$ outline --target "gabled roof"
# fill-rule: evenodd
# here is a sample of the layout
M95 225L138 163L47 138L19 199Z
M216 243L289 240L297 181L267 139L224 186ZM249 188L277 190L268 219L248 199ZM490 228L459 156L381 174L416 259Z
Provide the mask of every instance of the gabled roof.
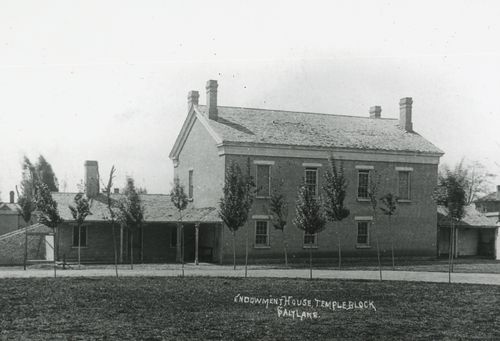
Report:
M475 202L479 202L496 201L500 201L500 199L497 192L494 192L487 195L476 200Z
M140 197L145 209L144 218L146 223L175 222L179 221L179 214L172 202L169 195L157 194L141 194ZM186 209L182 213L184 222L199 222L204 223L221 222L216 209L211 207L203 208L195 208L192 203L189 203ZM91 200L91 205L90 210L92 214L86 217L86 221L106 221L109 216L109 212L107 206L107 199L105 194L100 193L97 197ZM66 221L73 221L69 205L74 206L74 198L77 193L69 193L53 192L52 197L57 202L59 211L62 218ZM125 196L122 194L111 194L112 202L116 205L119 200Z
M486 214L479 211L475 208L475 205L470 205L465 207L465 214L464 216L458 225L461 227L476 228L497 228L497 223L498 217L488 217ZM448 212L447 208L443 206L438 206L437 210L438 212L438 226L449 226L450 222L447 216Z
M218 106L218 121L207 120L213 130L222 142L269 144L297 146L355 149L442 154L442 151L417 133L405 131L398 126L399 120L382 118L376 119L365 117L337 115L248 108ZM207 106L198 104L195 109L207 118Z
M16 203L0 203L0 215L18 215L20 206Z

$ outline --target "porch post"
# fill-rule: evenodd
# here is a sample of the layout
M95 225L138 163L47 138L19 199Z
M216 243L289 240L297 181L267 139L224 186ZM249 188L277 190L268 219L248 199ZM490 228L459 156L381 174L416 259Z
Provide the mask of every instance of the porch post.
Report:
M496 260L500 260L500 228L497 227L494 232L494 254Z
M220 239L220 249L219 258L220 258L219 262L222 266L223 262L223 252L224 246L223 248L224 238L224 227L223 223L219 223L218 226L220 229L220 235L219 233Z
M195 225L195 264L198 265L199 263L199 230L200 224L198 221Z

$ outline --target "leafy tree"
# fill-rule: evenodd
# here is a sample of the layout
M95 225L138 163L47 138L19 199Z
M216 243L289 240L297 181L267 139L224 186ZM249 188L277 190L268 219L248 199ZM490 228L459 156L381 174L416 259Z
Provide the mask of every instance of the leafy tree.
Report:
M338 243L338 262L339 271L341 268L341 246L339 228L340 230L340 222L349 216L350 212L347 208L344 207L344 203L346 196L347 182L344 175L343 163L341 163L338 169L332 155L329 159L329 169L327 169L324 175L325 179L323 189L325 193L325 208L326 216L332 223L339 222L339 226L336 230Z
M319 201L307 188L303 182L298 189L298 197L296 203L296 216L293 221L296 227L302 230L307 234L312 235L319 233L326 227L326 218ZM312 280L312 247L309 248L310 278Z
M281 192L281 186L279 190L274 190L270 198L270 208L272 219L272 223L275 229L282 231L282 238L285 262L285 266L288 266L287 251L287 244L285 234L285 228L287 224L288 210L288 204L285 195Z
M174 185L170 193L170 198L172 202L177 209L179 214L179 220L178 229L181 235L181 254L182 272L182 276L184 276L184 232L182 220L182 211L186 209L188 204L188 198L185 192L184 187L180 182L179 178L175 177L174 181Z
M134 234L141 229L142 229L144 221L144 207L142 204L140 197L135 188L133 177L128 177L126 181L126 187L124 191L124 198L121 199L118 206L119 210L119 219L123 225L128 228L130 237L131 253L131 260L130 258L131 269L133 269L134 256L133 252L134 246Z
M23 163L23 170L25 174L29 174L34 182L40 182L46 184L51 192L58 192L58 181L56 176L49 162L41 155L40 155L36 164L32 163L27 156L24 156Z
M368 195L372 207L373 217L372 223L372 227L375 233L377 255L379 270L380 280L382 280L382 272L380 255L380 251L378 234L378 230L376 229L377 207L377 201L378 189L380 178L375 170L372 179L370 179L368 191Z
M106 197L106 205L108 210L109 216L103 217L111 221L111 223L113 240L114 256L115 269L116 277L118 277L118 255L116 243L115 222L116 224L117 215L113 208L113 201L111 197L111 193L113 186L113 182L115 175L115 169L114 164L111 168L109 176L107 185L104 186L104 190ZM81 187L83 190L83 181Z
M17 186L16 186L18 209L19 213L27 225L31 225L32 221L32 213L36 210L35 187L33 175L28 169L25 173L21 182L20 187L21 191L19 191ZM26 270L27 263L28 237L28 230L26 227L25 232L25 240L24 263L24 270Z
M458 224L465 214L465 208L467 201L466 187L467 183L463 173L455 171L448 170L438 175L438 184L434 196L436 203L447 208L447 214L450 221L450 234L449 257L449 283L451 283L451 273L453 270L453 262L455 230L455 225Z
M78 228L78 263L79 269L81 262L81 228L87 216L91 214L90 209L90 205L89 201L82 192L76 194L74 198L74 202L75 206L69 205L69 208L71 212L72 216L76 223Z
M387 193L382 197L380 199L383 206L380 208L383 213L388 216L389 224L391 231L391 248L392 268L394 272L395 267L394 244L394 231L392 231L392 227L391 220L392 216L394 215L397 208L397 202L398 198L391 193Z
M59 239L58 226L64 221L60 215L58 210L57 203L52 197L51 192L48 186L44 183L37 182L36 185L36 205L39 216L38 218L39 222L47 226L52 228L54 232L55 246L54 274L56 277L56 260L59 259Z
M246 223L253 200L252 197L252 189L254 186L253 180L248 173L245 176L237 163L232 160L225 173L225 181L223 189L224 196L219 200L219 215L233 235L233 268L236 269L236 255L235 236L238 229Z

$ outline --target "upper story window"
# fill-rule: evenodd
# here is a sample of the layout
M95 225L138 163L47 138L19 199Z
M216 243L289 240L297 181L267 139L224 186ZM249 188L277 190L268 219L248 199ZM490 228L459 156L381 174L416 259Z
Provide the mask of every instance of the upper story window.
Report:
M87 245L87 230L86 226L81 226L79 232L78 226L74 226L73 229L73 247L78 247L78 246L82 247L86 247ZM79 240L80 238L80 242L79 244Z
M410 200L410 172L408 171L399 171L398 174L398 198L401 200Z
M396 167L396 171L398 172L398 200L407 201L411 200L411 173L414 169L410 167Z
M193 170L191 169L188 174L188 198L191 199L193 198Z
M266 220L257 220L255 224L255 246L258 247L262 247L269 246L269 230L268 221Z
M264 164L257 164L256 180L257 192L257 194L256 192L257 197L269 197L270 195L270 165Z
M370 170L366 169L359 169L358 172L358 189L357 194L358 198L364 199L368 199L369 197L369 186Z
M305 178L304 176L306 189L313 195L317 195L318 189L317 190L318 184L318 169L309 167L305 169Z

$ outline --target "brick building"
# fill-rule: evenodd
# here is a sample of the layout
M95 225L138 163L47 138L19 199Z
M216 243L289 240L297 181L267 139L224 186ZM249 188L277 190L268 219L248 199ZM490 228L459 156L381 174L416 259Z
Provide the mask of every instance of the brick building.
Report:
M9 196L9 202L0 202L0 236L10 232L14 231L27 225L27 224L19 213L19 205L15 201L14 195L14 191L10 191Z
M186 187L194 208L216 208L221 197L226 167L234 160L244 168L249 160L251 164L251 172L259 189L247 224L237 234L237 257L244 257L245 229L249 230L250 242L249 261L282 257L281 231L274 230L270 220L269 196L281 183L289 206L288 224L286 230L290 258L302 257L310 247L316 249L316 254L327 257L333 256L337 250L336 228L329 223L326 229L317 236L307 236L292 224L298 187L303 179L317 193L321 192L324 172L330 155L343 163L348 182L347 206L352 214L339 225L343 254L354 256L370 256L375 253L372 210L367 197L367 189L375 174L380 177L379 193L392 192L400 197L397 213L392 220L396 252L400 255L436 256L437 246L437 208L431 196L437 180L437 169L441 151L413 130L412 119L412 98L401 98L399 119L382 118L380 106L371 107L368 115L364 117L220 106L217 102L218 83L211 79L206 86L206 105L199 104L199 93L191 90L188 95L188 115L170 154L173 161L175 174ZM232 256L232 237L227 228L222 229L219 224L210 227L220 241L220 261L228 262ZM377 230L382 251L390 249L390 233L387 218L377 215Z

